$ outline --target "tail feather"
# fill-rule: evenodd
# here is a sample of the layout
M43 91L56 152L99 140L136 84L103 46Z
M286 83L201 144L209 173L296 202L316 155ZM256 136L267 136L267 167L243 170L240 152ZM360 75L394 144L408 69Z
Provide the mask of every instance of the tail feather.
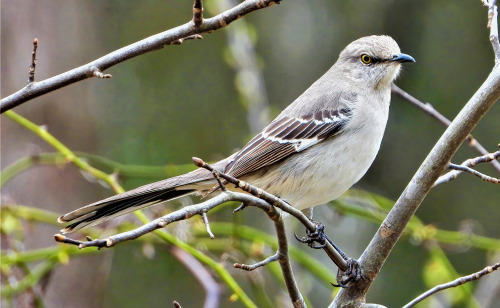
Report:
M212 173L204 169L198 169L192 172L154 183L145 185L91 204L68 213L59 217L57 221L61 223L72 222L60 231L63 233L68 233L88 226L95 225L117 216L146 207L189 194L191 194L199 190L210 189L215 183ZM225 166L225 161L219 161L215 166L221 169Z
M61 230L62 233L69 233L84 228L84 227L96 225L115 217L120 216L133 211L147 207L152 206L165 201L170 200L193 193L196 190L173 190L152 193L145 195L132 197L122 200L117 200L111 201L105 204L101 204L98 209L88 209L87 207L92 206L92 205L79 209L81 215L76 218L67 221L72 221L72 223ZM61 216L59 220L62 223L64 216Z

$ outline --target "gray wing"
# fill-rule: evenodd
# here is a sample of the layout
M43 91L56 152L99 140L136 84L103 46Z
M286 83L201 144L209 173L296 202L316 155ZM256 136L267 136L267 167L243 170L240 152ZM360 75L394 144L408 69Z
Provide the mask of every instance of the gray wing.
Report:
M307 149L319 143L328 138L340 133L350 120L352 116L352 111L348 108L333 110L324 110L300 117L293 118L285 116L275 120L235 155L235 159L226 166L225 172L237 178L241 176L255 171L261 168L275 163L289 156Z

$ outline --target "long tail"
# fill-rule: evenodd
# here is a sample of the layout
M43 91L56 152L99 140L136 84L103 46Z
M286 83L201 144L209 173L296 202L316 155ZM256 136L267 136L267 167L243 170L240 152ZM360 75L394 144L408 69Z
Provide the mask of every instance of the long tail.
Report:
M88 205L68 213L58 218L58 222L63 223L72 222L60 231L63 233L68 233L89 226L95 225L115 217L146 207L186 195L191 194L197 191L211 188L215 182L212 174L206 170L202 169L197 169L195 171L161 181L145 185L129 191L108 198Z

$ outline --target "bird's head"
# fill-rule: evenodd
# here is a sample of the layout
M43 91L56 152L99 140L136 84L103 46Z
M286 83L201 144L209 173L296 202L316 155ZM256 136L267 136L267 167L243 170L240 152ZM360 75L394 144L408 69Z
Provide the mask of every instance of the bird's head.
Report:
M415 62L414 58L406 54L401 53L400 49L395 40L388 36L376 36L374 35L361 38L349 44L341 53L337 62L343 75L357 83L362 83L366 87L370 87L376 89L388 87L393 80L398 76L401 67L401 63L408 62Z

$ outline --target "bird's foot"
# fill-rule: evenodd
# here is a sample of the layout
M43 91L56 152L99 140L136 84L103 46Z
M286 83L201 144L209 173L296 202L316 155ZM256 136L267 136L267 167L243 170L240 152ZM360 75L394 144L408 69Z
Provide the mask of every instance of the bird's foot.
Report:
M318 222L314 222L316 225L316 230L313 232L306 230L306 237L298 237L297 234L294 234L296 238L299 242L308 244L309 247L316 249L320 249L326 246L328 238L327 237L324 232L324 226L323 224Z
M346 271L341 272L340 268L337 273L337 284L331 284L335 287L338 287L347 288L361 279L362 279L361 272L361 268L357 260L350 258L349 258L345 261L347 261L347 267Z

